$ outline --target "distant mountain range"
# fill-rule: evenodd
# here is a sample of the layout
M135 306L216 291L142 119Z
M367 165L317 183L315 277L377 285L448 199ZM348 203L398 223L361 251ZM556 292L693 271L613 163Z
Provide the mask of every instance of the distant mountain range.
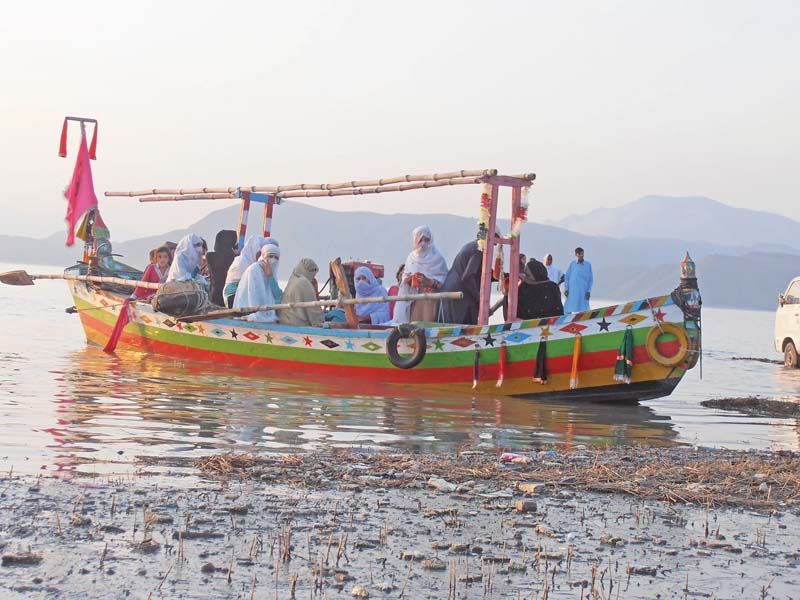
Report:
M774 213L733 207L705 197L676 197L651 195L617 208L600 208L583 215L575 215L553 222L553 225L584 234L628 238L703 240L711 244L751 246L756 251L800 253L800 222Z
M675 230L673 238L666 235L670 230L661 223L672 218L672 210L661 216L663 204L643 199L617 209L602 209L603 219L610 223L614 212L626 220L619 233L588 234L550 225L527 223L522 231L522 251L540 259L546 253L552 253L557 264L565 270L577 245L583 246L595 272L594 297L623 300L670 292L678 283L680 261L687 249L697 262L701 289L706 305L762 309L774 309L777 292L783 291L789 279L800 272L800 248L787 243L774 246L782 251L762 252L763 246L753 235L730 229L722 242L703 237L703 228L689 218L690 226ZM408 214L385 215L366 212L333 212L288 201L275 209L274 232L282 247L281 274L286 278L300 257L309 256L322 265L336 257L368 259L383 264L391 276L410 250L412 229L421 223L431 227L435 243L450 262L462 245L474 238L477 227L475 219L443 214L414 215ZM168 240L177 241L190 230L206 237L211 248L217 230L235 228L239 208L230 207L215 211L198 221L147 237L114 244L114 252L123 255L122 261L141 268L145 265L149 250ZM65 251L63 231L41 240L14 236L0 236L0 262L44 264L67 263L83 254L80 246ZM707 221L712 224L741 210L709 201L706 208L721 207L719 215L704 213ZM757 215L800 225L781 216L744 210L738 226ZM651 228L638 226L626 216L630 207L643 220L652 222ZM649 217L641 210L646 204L653 209ZM254 216L250 232L259 226ZM501 229L508 231L508 223L501 223ZM636 235L622 233L630 228Z

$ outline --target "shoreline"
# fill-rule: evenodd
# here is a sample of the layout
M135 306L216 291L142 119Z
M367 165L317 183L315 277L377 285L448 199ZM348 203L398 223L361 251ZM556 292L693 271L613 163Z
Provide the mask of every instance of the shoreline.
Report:
M0 552L3 556L1 589L18 597L46 598L86 594L94 598L337 598L611 598L696 597L735 598L784 597L800 593L797 531L800 524L800 454L791 452L744 452L683 447L625 447L598 449L579 447L529 453L433 455L351 450L332 452L259 456L228 454L183 461L140 460L139 475L60 478L17 476L0 479ZM200 476L196 485L181 487L178 474L149 476L155 465Z

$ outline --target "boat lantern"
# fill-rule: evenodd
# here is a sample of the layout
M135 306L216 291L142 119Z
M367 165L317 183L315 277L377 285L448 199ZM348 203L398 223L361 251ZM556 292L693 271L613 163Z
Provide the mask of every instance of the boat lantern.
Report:
M686 250L684 258L681 264L681 278L682 282L688 282L688 280L696 280L696 268L695 263Z

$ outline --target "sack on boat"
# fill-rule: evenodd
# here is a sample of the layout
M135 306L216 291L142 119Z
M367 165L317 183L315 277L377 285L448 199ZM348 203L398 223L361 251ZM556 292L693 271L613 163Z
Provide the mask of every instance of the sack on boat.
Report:
M176 317L202 312L211 307L208 294L202 284L196 280L170 281L160 287L152 299L152 305L155 310Z

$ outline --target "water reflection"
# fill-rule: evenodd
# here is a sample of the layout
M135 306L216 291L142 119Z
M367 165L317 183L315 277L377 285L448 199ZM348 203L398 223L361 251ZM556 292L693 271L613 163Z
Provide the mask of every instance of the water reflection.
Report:
M111 357L94 348L85 348L68 356L68 368L54 372L57 389L54 400L57 425L46 430L52 437L49 447L58 454L59 468L69 468L70 459L89 455L106 460L119 460L117 453L167 456L241 448L285 451L289 449L319 449L323 446L391 446L419 452L452 451L466 448L527 450L545 443L584 444L669 443L676 435L669 418L658 416L646 406L543 403L534 400L480 396L467 398L428 393L423 396L386 396L386 387L358 385L358 396L343 382L262 380L251 372L205 364L132 354Z

